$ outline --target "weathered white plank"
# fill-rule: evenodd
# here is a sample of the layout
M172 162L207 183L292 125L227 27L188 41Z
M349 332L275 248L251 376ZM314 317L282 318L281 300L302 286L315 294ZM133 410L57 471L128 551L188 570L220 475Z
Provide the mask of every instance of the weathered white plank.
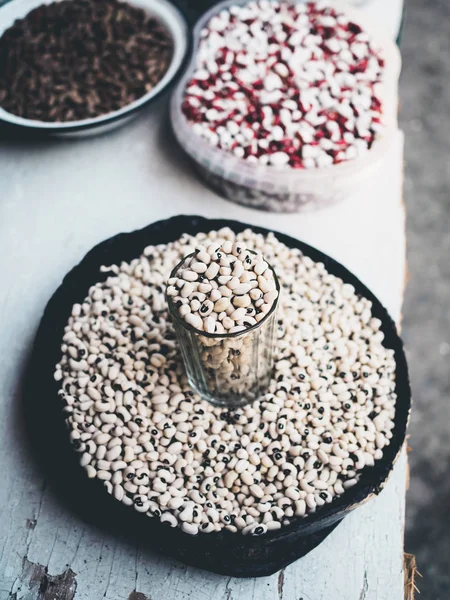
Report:
M179 213L201 214L212 217L228 216L284 231L322 249L348 266L376 293L397 320L400 316L404 277L404 216L401 202L402 138L393 147L384 178L368 198L356 197L339 206L321 212L302 215L274 215L253 211L222 200L197 181L169 139L162 117L166 98L154 109L121 131L88 141L0 144L0 357L0 476L0 600L36 600L36 582L29 584L30 577L65 574L64 584L69 590L66 600L146 600L184 600L273 600L401 600L405 461L402 457L385 491L377 498L347 518L319 548L280 574L258 580L238 580L222 577L177 564L86 525L58 501L42 479L27 446L20 411L20 387L22 372L44 305L65 274L96 243L120 231L137 229L152 221Z

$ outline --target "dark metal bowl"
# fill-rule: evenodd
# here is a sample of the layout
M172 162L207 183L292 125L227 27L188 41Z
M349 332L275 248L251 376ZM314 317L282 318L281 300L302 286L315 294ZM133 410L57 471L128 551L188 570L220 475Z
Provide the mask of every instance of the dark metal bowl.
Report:
M114 111L94 117L75 121L58 122L42 121L20 117L6 111L0 106L0 126L9 136L54 136L71 138L80 137L86 137L110 131L120 126L136 116L139 111L153 102L168 88L183 68L187 57L190 52L191 38L186 19L182 11L176 8L170 0L127 0L132 5L141 8L149 15L154 16L164 24L173 42L173 54L166 72L151 90L136 100ZM23 18L33 9L42 4L42 0L17 0L5 2L0 1L0 37L12 25L15 20Z

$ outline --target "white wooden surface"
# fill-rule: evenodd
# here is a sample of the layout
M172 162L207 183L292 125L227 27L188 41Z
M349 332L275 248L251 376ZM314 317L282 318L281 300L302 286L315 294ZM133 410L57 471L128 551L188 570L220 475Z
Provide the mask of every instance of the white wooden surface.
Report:
M320 248L345 264L372 288L396 319L400 317L404 280L404 215L401 201L402 139L393 147L387 172L369 198L356 197L337 207L304 215L276 215L253 211L222 200L197 180L171 142L165 124L166 96L157 106L123 129L103 137L79 141L19 143L0 143L0 570L0 600L101 600L400 600L403 596L402 554L406 457L400 459L386 488L380 496L352 514L312 553L273 577L256 580L231 579L176 564L87 526L58 502L39 475L26 446L19 406L22 372L44 306L63 276L94 244L118 232L139 228L152 221L182 212L214 217L231 217L284 231ZM62 574L71 584L64 597L37 590L47 572L49 577Z

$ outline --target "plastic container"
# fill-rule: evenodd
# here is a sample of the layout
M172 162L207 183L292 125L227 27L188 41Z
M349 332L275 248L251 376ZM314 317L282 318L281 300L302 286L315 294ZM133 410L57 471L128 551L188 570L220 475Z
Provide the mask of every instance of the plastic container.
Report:
M235 202L256 208L277 212L295 212L325 207L343 201L357 188L360 196L364 196L364 190L372 188L382 173L388 151L397 132L398 81L401 64L400 53L394 42L378 32L364 14L337 0L334 5L369 33L375 46L385 58L385 81L380 86L380 94L384 107L385 129L379 139L375 140L370 150L359 158L327 167L308 170L259 165L255 165L211 144L193 132L192 127L182 112L181 106L186 86L195 69L196 52L199 42L201 30L215 14L232 5L244 5L248 3L241 0L226 0L205 13L194 28L194 51L189 64L173 94L171 104L171 121L174 134L179 144L189 157L198 173L218 193Z
M179 314L172 297L166 296L172 322L177 336L190 385L201 396L212 404L233 409L257 400L266 392L270 383L273 366L276 318L280 291L280 284L272 268L278 296L267 315L255 325L242 332L223 334L213 334L199 331L187 323ZM172 272L170 277L176 277L191 254L183 259Z

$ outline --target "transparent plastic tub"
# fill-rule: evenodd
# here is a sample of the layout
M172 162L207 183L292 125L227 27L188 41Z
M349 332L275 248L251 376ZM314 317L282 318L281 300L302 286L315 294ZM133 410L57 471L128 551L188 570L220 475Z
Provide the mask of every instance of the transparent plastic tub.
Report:
M195 169L210 186L229 200L255 208L277 212L295 212L323 208L346 199L356 188L361 196L375 185L378 179L383 176L383 168L389 154L389 150L398 131L397 117L398 101L398 81L401 65L400 53L394 42L378 31L362 12L352 8L339 0L333 3L371 36L374 47L379 50L385 61L385 78L378 90L383 104L385 128L373 144L370 150L358 158L327 167L307 170L251 164L227 151L215 147L193 132L192 127L182 112L181 108L186 86L195 69L196 53L202 29L215 14L232 5L245 5L248 1L236 0L226 0L205 13L196 25L193 34L193 54L185 72L174 90L171 102L171 121L174 134L179 144L192 161Z

